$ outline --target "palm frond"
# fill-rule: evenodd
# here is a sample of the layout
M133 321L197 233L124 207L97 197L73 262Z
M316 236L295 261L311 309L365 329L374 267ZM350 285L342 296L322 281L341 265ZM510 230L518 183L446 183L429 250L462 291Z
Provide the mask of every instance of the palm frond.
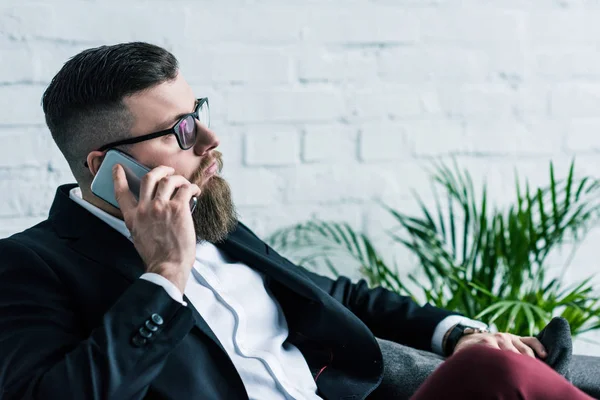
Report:
M420 215L407 214L381 203L398 227L388 233L392 240L413 254L418 261L416 274L408 274L405 278L414 285L419 293L413 293L403 283L397 264L392 265L368 238L344 223L312 220L276 231L268 240L272 246L311 268L322 268L334 275L339 275L339 263L353 263L372 286L381 286L416 299L420 298L436 306L459 312L469 317L481 319L514 333L528 336L540 329L555 315L562 315L569 321L574 335L600 328L600 301L592 283L591 277L571 286L564 286L560 277L548 277L547 256L567 243L573 244L571 256L589 230L598 223L600 215L600 182L590 177L576 178L574 160L565 179L558 179L553 162L549 166L549 185L533 188L515 172L515 202L502 210L492 206L488 198L487 185L483 181L481 191L476 193L472 177L454 161L452 168L441 163L435 165L431 174L433 207L428 207L420 194L413 193Z

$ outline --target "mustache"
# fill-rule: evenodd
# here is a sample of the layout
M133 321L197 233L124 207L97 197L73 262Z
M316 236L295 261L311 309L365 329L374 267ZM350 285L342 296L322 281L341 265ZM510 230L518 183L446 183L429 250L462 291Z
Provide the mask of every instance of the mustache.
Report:
M216 161L217 165L217 172L220 173L223 167L222 153L218 151L214 150L212 151L213 157L208 157L202 160L200 165L196 171L193 174L190 180L190 182L198 184L202 182L204 178L207 169Z

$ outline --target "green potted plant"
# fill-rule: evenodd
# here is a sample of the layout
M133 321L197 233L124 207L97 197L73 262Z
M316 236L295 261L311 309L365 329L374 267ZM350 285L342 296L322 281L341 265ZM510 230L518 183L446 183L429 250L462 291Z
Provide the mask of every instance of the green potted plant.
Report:
M554 276L549 272L548 257L551 252L562 248L569 249L573 254L599 216L600 182L589 177L575 178L573 162L565 179L555 180L554 167L550 164L549 186L531 189L527 183L523 187L517 177L515 200L511 205L501 208L490 206L485 185L478 196L469 172L437 163L432 176L435 206L428 208L418 195L414 197L421 209L420 215L409 215L380 203L397 223L397 228L387 232L395 243L408 249L419 260L416 269L403 279L397 264L388 261L367 236L352 229L348 224L341 222L312 220L278 230L267 239L272 246L308 268L328 268L333 275L339 275L334 261L347 256L359 265L361 275L373 286L380 285L396 292L429 302L439 307L458 311L469 317L486 321L501 330L525 336L532 335L541 329L555 316L562 316L569 321L574 336L600 328L600 308L599 295L594 289L590 277L573 285L565 286L561 274ZM569 267L572 257L568 257L565 269Z

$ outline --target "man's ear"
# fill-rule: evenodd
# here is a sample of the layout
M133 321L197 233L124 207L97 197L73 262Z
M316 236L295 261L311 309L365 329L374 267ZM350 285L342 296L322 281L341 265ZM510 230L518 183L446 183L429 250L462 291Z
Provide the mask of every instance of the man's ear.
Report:
M96 175L105 156L105 152L94 150L88 154L86 161L87 161L88 168L92 174L92 177Z

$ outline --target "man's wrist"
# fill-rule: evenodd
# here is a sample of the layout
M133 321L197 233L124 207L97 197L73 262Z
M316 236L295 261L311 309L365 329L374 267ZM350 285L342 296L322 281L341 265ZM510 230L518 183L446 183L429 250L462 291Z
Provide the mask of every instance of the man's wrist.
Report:
M444 336L443 344L442 348L445 356L449 356L453 354L455 349L461 340L467 336L473 334L481 333L485 333L489 332L488 328L477 327L468 325L469 324L458 323L448 330Z
M146 271L148 273L153 273L159 275L163 277L169 281L174 285L183 293L186 285L188 276L185 276L184 270L180 267L175 265L168 265L162 264L156 266L148 267Z
M161 275L153 272L146 272L139 278L146 280L163 287L172 299L184 305L187 305L183 298L183 292L173 282Z
M159 274L169 281L182 293L185 291L186 281L187 280L178 275L170 274Z

